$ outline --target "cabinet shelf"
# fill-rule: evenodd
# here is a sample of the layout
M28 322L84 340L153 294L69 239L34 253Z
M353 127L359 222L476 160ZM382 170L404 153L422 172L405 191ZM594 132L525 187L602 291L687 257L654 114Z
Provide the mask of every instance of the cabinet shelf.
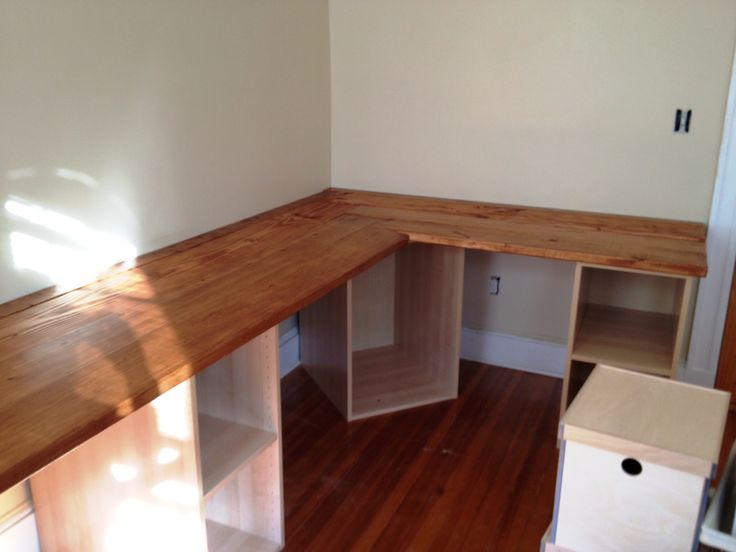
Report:
M601 363L660 376L671 376L677 325L677 316L673 315L629 309L605 305L587 304L583 310L579 328L574 340L571 356L572 360L594 363Z
M419 360L408 355L398 347L392 346L354 352L353 357L353 419L357 419L437 402L442 400L454 398L453 389L428 371Z
M243 424L237 423L200 413L198 418L200 442L203 491L204 496L208 497L223 483L238 472L242 467L267 447L277 440L277 434Z
M208 548L210 552L271 552L280 550L281 546L269 540L228 526L211 520L206 520L206 525Z

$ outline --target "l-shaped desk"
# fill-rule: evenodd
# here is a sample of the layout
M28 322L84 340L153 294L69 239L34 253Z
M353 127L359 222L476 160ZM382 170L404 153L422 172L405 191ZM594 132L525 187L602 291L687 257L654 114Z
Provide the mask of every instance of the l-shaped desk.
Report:
M216 443L217 438L230 435L223 418L237 423L239 392L246 398L255 388L260 411L233 429L233 436L257 418L245 455L271 449L274 463L265 462L248 476L251 488L261 472L280 485L280 420L278 412L277 343L274 326L295 312L305 310L303 355L313 362L309 372L348 419L446 398L456 389L463 249L474 249L564 260L577 263L563 401L563 409L597 361L670 377L680 357L695 279L706 275L705 226L697 223L331 189L138 258L134 268L114 270L94 283L60 294L50 288L0 306L0 492L31 477L37 509L55 500L65 479L90 492L90 463L125 439L149 440L148 431L178 441L162 427L164 399L186 382L197 380L196 387L179 394L179 406L195 418L187 423L189 439L201 439L192 456L164 443L147 444L164 467L167 450L172 463L187 464L187 481L200 490L196 516L206 517L210 548L234 538L228 527L254 532L280 546L283 535L280 489L267 529L255 530L258 520L227 520L234 498L220 497L201 506L218 492L237 494L214 476L229 473L221 464L204 474L208 457L231 457L232 443ZM422 355L422 330L437 344L444 335L451 346L427 352L432 358L445 356L452 368L441 376L443 388L438 395L386 404L385 379L400 381L400 375L379 372L388 349L380 346L372 357L352 350L347 328L356 327L355 304L370 311L372 289L387 277L394 283L395 335L407 339L401 353ZM672 312L645 312L599 303L606 285L625 286L628 278L663 279L672 292ZM153 485L155 500L186 502L182 489L167 479L168 487ZM151 403L158 415L142 420L135 430L114 434L119 421L140 418ZM46 506L57 522L62 511L81 507L77 495L66 503ZM40 511L39 531L47 542L64 543L57 530L45 527ZM116 477L117 485L142 468L119 462ZM73 459L106 435L112 439L93 454ZM269 367L265 380L248 380L253 365ZM410 312L422 311L429 327L419 327ZM223 413L219 393L229 396L231 414ZM98 541L87 535L79 547L94 547ZM245 465L245 456L227 469L234 473ZM361 390L351 389L352 379L364 381ZM378 389L379 396L371 406L371 389ZM104 508L96 498L85 507ZM69 464L54 475L54 465ZM431 309L445 309L441 315L431 315ZM340 342L323 348L322 340ZM433 366L430 376L445 369ZM76 511L75 524L85 516ZM405 382L418 382L416 373Z

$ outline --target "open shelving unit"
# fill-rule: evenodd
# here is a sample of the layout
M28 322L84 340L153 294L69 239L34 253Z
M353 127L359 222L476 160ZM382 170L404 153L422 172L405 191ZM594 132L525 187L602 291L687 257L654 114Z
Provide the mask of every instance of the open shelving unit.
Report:
M247 425L226 421L216 417L199 414L198 419L202 477L204 497L208 496L233 474L268 446L277 440L277 435L273 432L261 430Z
M693 278L673 276L578 263L576 269L568 345L568 358L563 387L561 413L565 411L596 364L603 364L663 377L675 378L682 353L683 337L690 316Z
M457 397L464 253L462 249L430 244L412 244L386 258L302 311L300 318L302 362L310 375L348 420L360 419Z
M280 413L277 331L273 330L260 336L195 376L198 444L208 547L211 552L219 550L279 550L284 543L281 462Z
M674 353L677 322L677 316L668 314L648 312L602 305L588 305L584 311L579 330L574 343L572 354L572 360L603 363L661 376L669 377L672 372L672 361Z
M41 545L45 550L105 550L260 551L280 550L284 543L280 404L278 366L278 328L272 328L231 354L139 409L31 477Z

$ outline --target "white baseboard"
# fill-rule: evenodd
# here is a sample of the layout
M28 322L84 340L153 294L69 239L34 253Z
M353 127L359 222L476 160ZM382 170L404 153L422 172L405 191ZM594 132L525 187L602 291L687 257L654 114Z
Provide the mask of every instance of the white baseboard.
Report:
M3 528L0 534L0 550L15 550L29 552L39 552L40 548L36 524L34 515L30 509L22 516L15 520L8 526Z
M298 327L293 327L280 338L280 377L283 377L300 365L300 353L299 336Z
M562 343L540 340L505 334L463 328L461 332L461 358L481 362L487 364L551 376L559 378L563 378L567 351L566 344Z

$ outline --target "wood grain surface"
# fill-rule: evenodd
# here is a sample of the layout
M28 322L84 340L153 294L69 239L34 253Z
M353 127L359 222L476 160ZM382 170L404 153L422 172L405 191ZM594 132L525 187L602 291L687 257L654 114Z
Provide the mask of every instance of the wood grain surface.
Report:
M560 379L461 361L459 399L354 422L348 424L301 367L282 379L282 404L284 427L284 473L286 517L286 552L450 550L536 551L553 514L557 458L557 417L561 383Z
M706 271L704 226L693 223L572 212L330 189L313 196L140 257L134 269L115 268L91 284L63 293L50 288L0 306L0 445L0 493L284 319L412 241L507 252L702 277Z
M595 438L577 439L611 450L624 443L630 443L615 452L630 453L631 447L645 446L663 452L657 458L651 457L650 461L677 468L681 466L680 455L702 463L701 470L691 470L709 478L712 467L718 460L729 404L729 393L607 366L598 365L561 420L564 439L576 439L575 435L600 436L600 443L592 442ZM673 459L671 464L667 461L670 454Z

